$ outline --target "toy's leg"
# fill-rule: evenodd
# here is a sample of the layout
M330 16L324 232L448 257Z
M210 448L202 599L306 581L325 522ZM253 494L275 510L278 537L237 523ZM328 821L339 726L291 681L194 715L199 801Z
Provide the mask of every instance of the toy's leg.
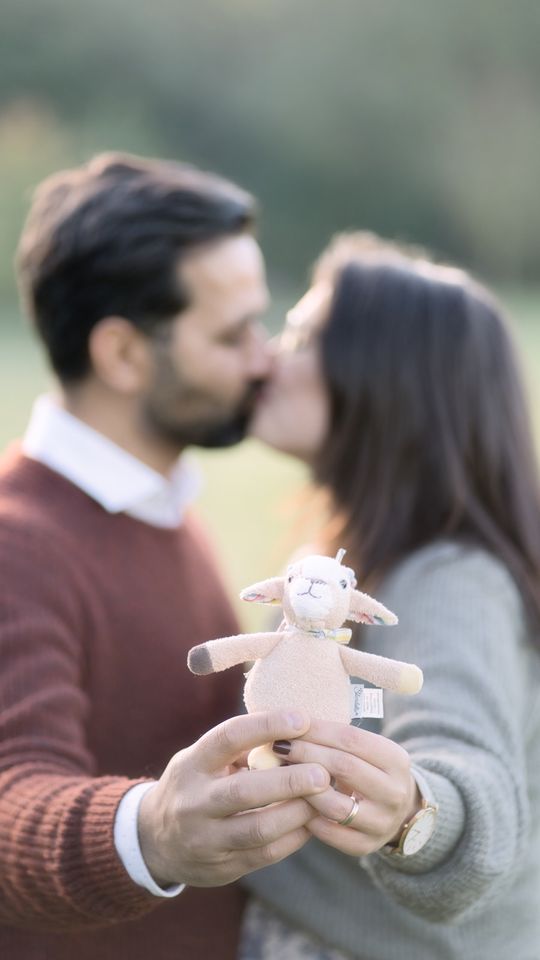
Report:
M281 761L275 755L272 751L270 743L251 750L248 756L248 765L250 769L267 769L281 765Z

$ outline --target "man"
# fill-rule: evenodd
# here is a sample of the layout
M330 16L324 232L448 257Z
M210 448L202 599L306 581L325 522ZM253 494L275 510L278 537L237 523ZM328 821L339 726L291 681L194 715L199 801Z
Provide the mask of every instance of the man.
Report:
M11 960L113 958L234 957L241 906L231 880L292 853L306 842L310 808L305 799L328 788L329 774L315 763L248 774L235 764L256 744L299 736L308 728L307 717L275 713L225 719L237 712L238 677L192 678L184 663L190 646L238 630L203 535L188 509L196 486L191 469L179 456L187 445L219 446L240 441L269 362L258 318L268 302L262 259L254 237L252 199L230 183L177 164L109 154L47 180L38 191L21 240L18 262L21 291L57 378L57 396L39 399L21 447L7 453L0 470L0 955Z

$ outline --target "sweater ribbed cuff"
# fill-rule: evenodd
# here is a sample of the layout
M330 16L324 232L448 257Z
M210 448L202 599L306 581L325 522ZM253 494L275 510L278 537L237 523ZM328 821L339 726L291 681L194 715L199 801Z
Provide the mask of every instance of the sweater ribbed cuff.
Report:
M437 819L434 833L424 847L415 854L407 857L381 850L371 856L376 858L402 873L417 874L427 872L443 862L455 847L462 833L465 822L465 810L461 794L450 780L438 774L428 770L412 767L411 772L417 781L421 794L428 802L438 805ZM366 856L361 862L370 860Z
M81 909L104 919L114 919L135 917L144 913L158 902L150 893L134 883L126 871L117 853L114 842L114 824L117 808L126 791L134 786L134 782L121 778L93 781L85 796L80 797L80 803L86 803L83 820L84 826L80 842L72 845L66 831L63 856L64 873L72 898ZM80 828L80 821L78 817L73 828Z

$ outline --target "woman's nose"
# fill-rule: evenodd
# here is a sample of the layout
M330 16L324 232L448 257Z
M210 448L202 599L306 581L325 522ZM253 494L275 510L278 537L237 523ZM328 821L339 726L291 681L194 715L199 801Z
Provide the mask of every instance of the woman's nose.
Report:
M269 339L267 343L267 348L270 355L274 359L278 356L281 351L282 347L282 334L276 334Z
M272 361L268 338L266 330L262 324L257 324L253 330L253 334L250 345L249 362L249 373L252 378L257 379L264 379L270 374Z

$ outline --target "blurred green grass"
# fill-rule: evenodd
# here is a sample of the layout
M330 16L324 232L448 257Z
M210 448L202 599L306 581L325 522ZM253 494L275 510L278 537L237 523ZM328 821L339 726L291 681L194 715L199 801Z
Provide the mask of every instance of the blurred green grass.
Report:
M203 474L203 489L199 504L200 512L211 530L227 586L234 599L243 586L277 572L302 535L297 525L298 501L307 482L305 470L293 460L269 450L254 441L249 441L236 448L224 451L198 451L194 453ZM23 433L33 399L49 385L50 380L39 348L26 324L15 322L16 310L5 310L0 317L0 449ZM526 377L537 444L540 450L540 292L510 291L501 297L511 319ZM235 602L245 629L257 629L264 621L265 609Z

